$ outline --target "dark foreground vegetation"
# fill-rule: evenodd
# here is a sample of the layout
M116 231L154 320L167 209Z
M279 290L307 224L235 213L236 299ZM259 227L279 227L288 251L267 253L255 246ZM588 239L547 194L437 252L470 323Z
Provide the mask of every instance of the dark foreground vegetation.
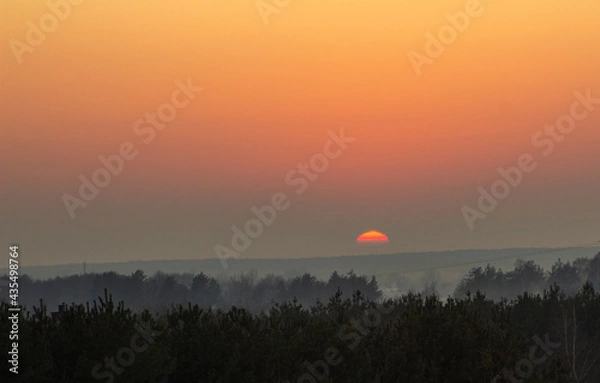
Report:
M153 315L147 311L134 313L121 303L115 304L109 295L91 304L69 306L52 316L43 305L21 318L19 340L19 380L27 382L364 382L493 382L596 382L600 381L600 296L589 283L576 294L568 298L556 287L540 295L523 295L512 301L494 302L479 294L469 295L464 299L441 301L438 297L410 294L378 304L366 299L358 292L348 299L338 292L326 302L307 309L294 301L276 305L265 313L253 314L244 309L207 310L195 305L174 307L163 315ZM2 333L7 334L10 328L8 306L2 303L0 325ZM9 349L8 337L1 337L0 345L3 350ZM2 358L2 374L8 376L7 360Z
M473 269L458 285L453 297L441 299L433 288L384 300L375 279L353 274L332 274L328 281L320 281L308 274L288 279L272 276L257 280L251 273L222 282L202 274L185 278L163 274L147 277L141 271L125 276L109 273L36 281L23 278L20 283L26 305L20 313L18 341L19 355L19 380L26 382L358 382L479 382L600 383L600 253L591 259L581 259L571 264L558 261L548 272L531 262L517 261L514 270L506 272L490 267ZM0 303L0 332L10 334L12 324L8 304ZM2 378L15 379L9 371L8 356L1 360ZM11 350L13 340L4 335L0 340L1 350ZM43 300L32 305L31 296L51 297L52 305ZM56 302L67 296L73 298L70 304L57 306ZM93 293L97 299L83 300Z

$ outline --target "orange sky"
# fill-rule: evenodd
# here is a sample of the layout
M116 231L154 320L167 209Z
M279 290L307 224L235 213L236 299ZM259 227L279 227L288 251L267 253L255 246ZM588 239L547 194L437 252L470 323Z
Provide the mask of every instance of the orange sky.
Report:
M27 43L28 19L35 24L49 12L45 2L0 1L0 103L3 242L17 241L32 248L29 263L78 262L83 253L89 261L213 257L213 245L229 241L231 225L243 225L252 205L266 203L274 192L294 193L283 180L286 173L321 150L329 132L343 128L356 140L279 218L243 255L249 257L334 255L355 252L355 235L374 227L391 236L394 251L484 247L563 245L588 241L597 232L598 222L574 224L600 215L597 145L600 140L600 105L546 158L530 143L533 134L569 110L575 91L589 90L600 99L600 63L599 2L594 0L481 1L482 12L418 77L407 56L410 51L424 52L427 31L435 35L448 22L445 15L465 11L466 0L407 1L293 0L264 23L254 1L87 1L75 6L38 47L23 55L20 65L11 47L15 39ZM541 166L471 233L459 212L462 205L476 203L478 186L488 186L498 178L495 168L513 166L522 153L532 153ZM72 221L60 196L77 193L79 175L90 175L98 166L97 156L115 153L123 141L131 141L141 154ZM131 130L134 122L169 99L176 80L188 80L205 89L148 146ZM168 251L177 242L177 253Z

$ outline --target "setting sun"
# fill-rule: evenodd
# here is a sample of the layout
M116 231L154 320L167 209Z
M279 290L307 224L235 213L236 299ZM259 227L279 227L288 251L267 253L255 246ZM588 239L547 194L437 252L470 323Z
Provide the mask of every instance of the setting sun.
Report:
M388 243L389 241L387 235L377 231L372 230L367 232L366 232L357 237L357 238L356 242L360 244L371 243Z

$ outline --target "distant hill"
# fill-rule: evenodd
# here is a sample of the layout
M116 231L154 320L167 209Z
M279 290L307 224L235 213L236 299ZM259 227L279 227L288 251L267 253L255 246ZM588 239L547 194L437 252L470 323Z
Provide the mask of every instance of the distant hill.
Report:
M321 279L327 279L334 270L343 273L353 269L357 274L374 275L381 281L392 279L418 279L433 273L445 280L455 281L473 267L482 266L491 263L498 268L511 269L518 258L533 260L547 270L560 258L566 262L582 257L592 257L600 251L600 247L572 247L568 248L520 248L489 250L465 250L434 252L424 252L370 255L359 255L311 258L277 259L258 258L254 259L228 259L229 268L225 270L218 259L136 261L112 263L88 263L85 270L89 273L101 273L107 271L113 271L123 274L132 273L139 269L150 275L159 271L166 273L203 273L216 277L225 277L246 272L255 271L259 277L272 274L290 277L308 272ZM20 272L33 278L44 279L83 273L83 263L43 266L21 267ZM0 273L6 273L6 267Z

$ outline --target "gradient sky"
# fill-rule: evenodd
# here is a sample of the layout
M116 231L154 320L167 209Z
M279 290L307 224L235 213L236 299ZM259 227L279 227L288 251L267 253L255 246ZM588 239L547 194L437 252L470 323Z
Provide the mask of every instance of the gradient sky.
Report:
M481 1L483 11L418 77L407 56L410 51L424 52L427 31L435 35L448 22L445 15L463 11L467 1L445 0L410 1L386 0L292 0L265 24L253 0L83 1L19 64L10 46L14 38L25 43L29 19L35 24L49 11L44 2L0 1L0 120L1 244L20 243L23 264L41 264L215 257L214 245L229 246L232 224L240 227L253 216L250 207L269 203L272 195L283 191L292 203L241 256L246 257L311 257L371 252L355 244L357 235L372 229L388 234L390 243L376 251L389 252L528 246L563 246L600 240L599 105L547 157L532 145L532 136L569 110L577 90L600 97L600 4L597 0ZM514 166L523 153L530 153L540 164L485 220L478 221L473 232L466 225L460 209L464 204L476 206L479 185L487 188L499 178L496 168ZM89 177L100 165L97 157L114 154L125 140L133 143L140 154L72 220L60 198L66 193L77 195L80 174ZM170 99L177 79L205 87L149 145L132 131L135 121ZM342 129L356 139L300 196L283 180L287 173L322 150L330 132Z

